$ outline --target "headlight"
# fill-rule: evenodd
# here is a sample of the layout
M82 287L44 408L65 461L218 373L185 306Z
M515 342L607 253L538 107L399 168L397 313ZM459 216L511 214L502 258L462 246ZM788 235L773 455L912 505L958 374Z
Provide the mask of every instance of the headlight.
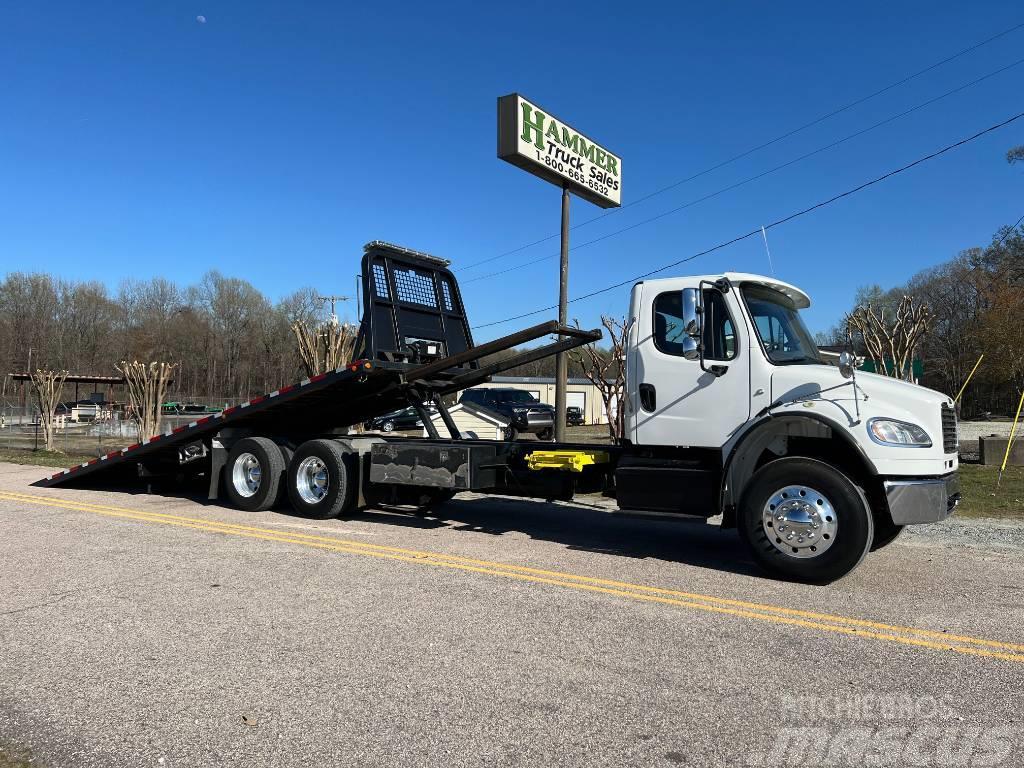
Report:
M515 414L524 414L528 412L528 408L516 407L512 409Z
M892 445L908 447L919 447L924 448L931 447L932 442L928 434L919 426L915 424L891 419L876 418L868 421L867 426L869 435L874 442L885 445Z

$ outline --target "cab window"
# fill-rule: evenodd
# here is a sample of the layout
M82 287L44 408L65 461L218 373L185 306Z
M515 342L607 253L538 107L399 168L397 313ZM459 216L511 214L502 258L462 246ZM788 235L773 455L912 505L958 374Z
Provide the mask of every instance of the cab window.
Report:
M704 290L704 326L703 333L704 355L705 359L712 360L726 361L734 359L737 353L735 329L727 308L723 294L717 290Z
M703 343L705 359L726 361L734 359L737 353L737 342L734 324L728 312L724 297L720 291L708 288L703 295L704 312ZM656 348L666 354L683 356L685 335L682 317L682 292L675 291L660 294L654 301L654 341Z

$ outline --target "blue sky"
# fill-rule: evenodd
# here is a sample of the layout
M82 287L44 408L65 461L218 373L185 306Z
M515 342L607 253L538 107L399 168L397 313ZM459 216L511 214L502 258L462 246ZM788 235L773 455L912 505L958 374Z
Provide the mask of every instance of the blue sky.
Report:
M123 278L163 275L187 284L211 268L250 280L274 299L310 283L329 293L352 293L363 242L379 238L445 256L455 269L558 232L559 189L495 158L495 98L519 90L622 156L624 203L730 157L1024 21L1020 3L818 3L296 3L139 1L6 4L0 29L0 271L49 270L71 278L103 280L114 288ZM1024 120L924 166L769 233L776 274L812 293L808 324L817 331L837 321L862 283L892 285L964 248L988 242L995 229L1024 215L1024 171L1005 162L1006 148L1024 142ZM571 297L693 253L812 204L1024 110L1023 65L836 148L709 201L571 254ZM1024 28L881 96L742 160L573 232L574 244L594 239L761 172L1019 59L1024 49ZM557 301L557 258L462 288L473 324L486 323ZM768 269L763 244L754 238L688 264L680 273ZM601 313L625 313L628 287L571 306L569 315L592 327ZM558 252L556 238L502 260L457 273L462 280ZM479 330L479 342L555 314ZM603 212L574 198L573 225Z

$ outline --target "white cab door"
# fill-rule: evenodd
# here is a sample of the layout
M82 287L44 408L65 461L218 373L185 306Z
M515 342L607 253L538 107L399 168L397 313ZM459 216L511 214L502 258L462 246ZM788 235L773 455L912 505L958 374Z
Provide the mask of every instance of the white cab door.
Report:
M750 410L748 344L737 291L732 290L724 294L714 288L704 290L705 368L717 367L723 375L701 370L700 362L683 358L682 289L686 281L652 281L641 285L641 300L635 303L636 336L629 367L630 423L635 444L721 448L749 418Z

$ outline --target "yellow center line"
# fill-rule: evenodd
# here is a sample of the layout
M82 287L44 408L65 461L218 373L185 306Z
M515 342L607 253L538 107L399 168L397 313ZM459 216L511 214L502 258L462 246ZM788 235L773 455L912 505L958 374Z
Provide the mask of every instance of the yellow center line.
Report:
M294 538L407 555L418 559L431 558L552 577L705 602L840 624L937 638L947 642L956 642L1016 651L1024 651L1024 645L953 634L927 629L888 624L867 620L739 600L635 584L613 580L464 557L456 555L386 546L359 541L297 533L287 533ZM83 511L117 511L150 516L157 522L168 520L181 520L238 531L262 531L278 534L275 530L206 519L193 518L76 501L66 501L49 497L0 490L0 498L7 497L30 503L45 504L44 500L52 500L56 506L79 508Z
M354 554L424 565L429 565L623 597L641 601L670 605L877 640L1024 663L1024 654L986 650L990 648L1024 650L1022 645L831 615L622 582L426 551L413 550L330 537L278 531L272 529L55 498L2 491L0 498L42 506L89 512L114 517L289 544L349 554ZM925 637L940 637L943 642L928 641Z

